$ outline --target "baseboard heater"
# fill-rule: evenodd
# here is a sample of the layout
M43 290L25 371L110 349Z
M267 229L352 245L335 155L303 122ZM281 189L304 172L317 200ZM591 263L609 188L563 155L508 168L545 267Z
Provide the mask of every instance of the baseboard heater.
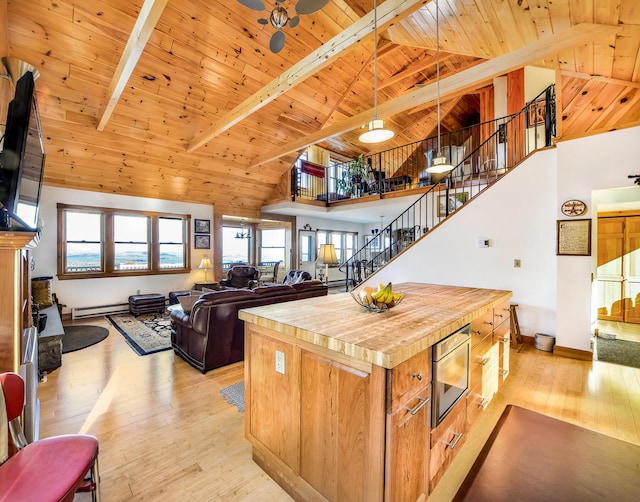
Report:
M124 313L129 313L129 303L115 303L117 304L101 305L97 306L77 307L72 308L71 311L72 319L77 319Z

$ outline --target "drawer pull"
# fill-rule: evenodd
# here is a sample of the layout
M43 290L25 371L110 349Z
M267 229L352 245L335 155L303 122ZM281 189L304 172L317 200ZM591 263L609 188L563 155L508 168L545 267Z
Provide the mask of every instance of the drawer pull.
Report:
M496 318L497 317L503 318L505 316L502 314L496 314Z
M492 359L489 357L485 357L478 361L478 363L483 366L484 366Z
M491 321L485 321L485 323L490 325L493 326L493 322Z
M488 399L482 396L479 396L483 399L480 402L476 403L478 406L484 409L488 405L489 401Z
M502 376L507 376L509 372L509 370L505 369L504 368L501 372Z
M453 433L454 438L452 442L444 442L446 446L447 447L451 448L453 450L460 440L462 436L462 433L457 433L453 432L452 435Z
M475 334L480 335L483 333L479 330L477 330L476 329Z
M506 336L504 337L500 340L504 343L508 343L509 341L509 336Z
M414 415L418 413L425 405L429 403L430 399L431 398L426 398L418 397L418 398L421 402L416 407L412 409L407 407L406 410L410 412L411 415Z
M424 376L420 373L415 373L411 375L416 378L417 378L417 380L421 381L423 377Z

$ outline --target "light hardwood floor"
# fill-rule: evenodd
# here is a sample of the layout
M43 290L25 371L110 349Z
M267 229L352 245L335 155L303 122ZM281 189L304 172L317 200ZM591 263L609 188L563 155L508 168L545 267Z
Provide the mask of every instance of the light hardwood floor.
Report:
M288 495L252 462L250 448L243 436L243 415L221 397L218 390L243 378L243 364L239 363L202 375L169 351L140 357L129 348L122 337L103 318L75 322L109 327L111 332L106 340L90 348L63 355L62 367L49 374L39 387L41 403L41 436L80 432L96 435L100 442L100 463L103 501L290 501ZM451 499L506 405L512 403L562 419L640 445L640 370L596 361L582 361L564 358L525 346L511 352L511 373L499 396L494 399L472 430L468 440L429 500L446 501ZM89 500L83 495L76 500Z

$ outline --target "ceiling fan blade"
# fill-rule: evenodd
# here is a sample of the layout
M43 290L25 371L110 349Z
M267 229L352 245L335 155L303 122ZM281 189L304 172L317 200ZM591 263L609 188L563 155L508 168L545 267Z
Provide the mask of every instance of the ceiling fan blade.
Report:
M299 24L300 18L299 16L295 16L289 20L289 26L290 28L294 28Z
M244 6L251 9L259 12L265 9L264 3L260 0L238 0L239 3Z
M267 25L269 24L269 20L265 18L260 18L256 21L260 24L263 25Z
M284 46L285 42L285 35L282 31L278 30L273 33L273 34L270 40L270 44L269 45L270 49L273 53L277 53L281 51Z
M296 12L299 14L310 14L316 12L321 9L328 4L329 0L299 0L295 7Z

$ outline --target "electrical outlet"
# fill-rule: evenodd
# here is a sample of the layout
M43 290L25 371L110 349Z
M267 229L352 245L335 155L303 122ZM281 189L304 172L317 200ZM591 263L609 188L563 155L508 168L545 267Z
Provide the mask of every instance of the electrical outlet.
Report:
M514 263L513 264L514 268L520 268L521 266L521 260L519 259L514 259Z
M276 350L275 355L275 371L284 375L285 373L285 356L284 352L283 352Z

